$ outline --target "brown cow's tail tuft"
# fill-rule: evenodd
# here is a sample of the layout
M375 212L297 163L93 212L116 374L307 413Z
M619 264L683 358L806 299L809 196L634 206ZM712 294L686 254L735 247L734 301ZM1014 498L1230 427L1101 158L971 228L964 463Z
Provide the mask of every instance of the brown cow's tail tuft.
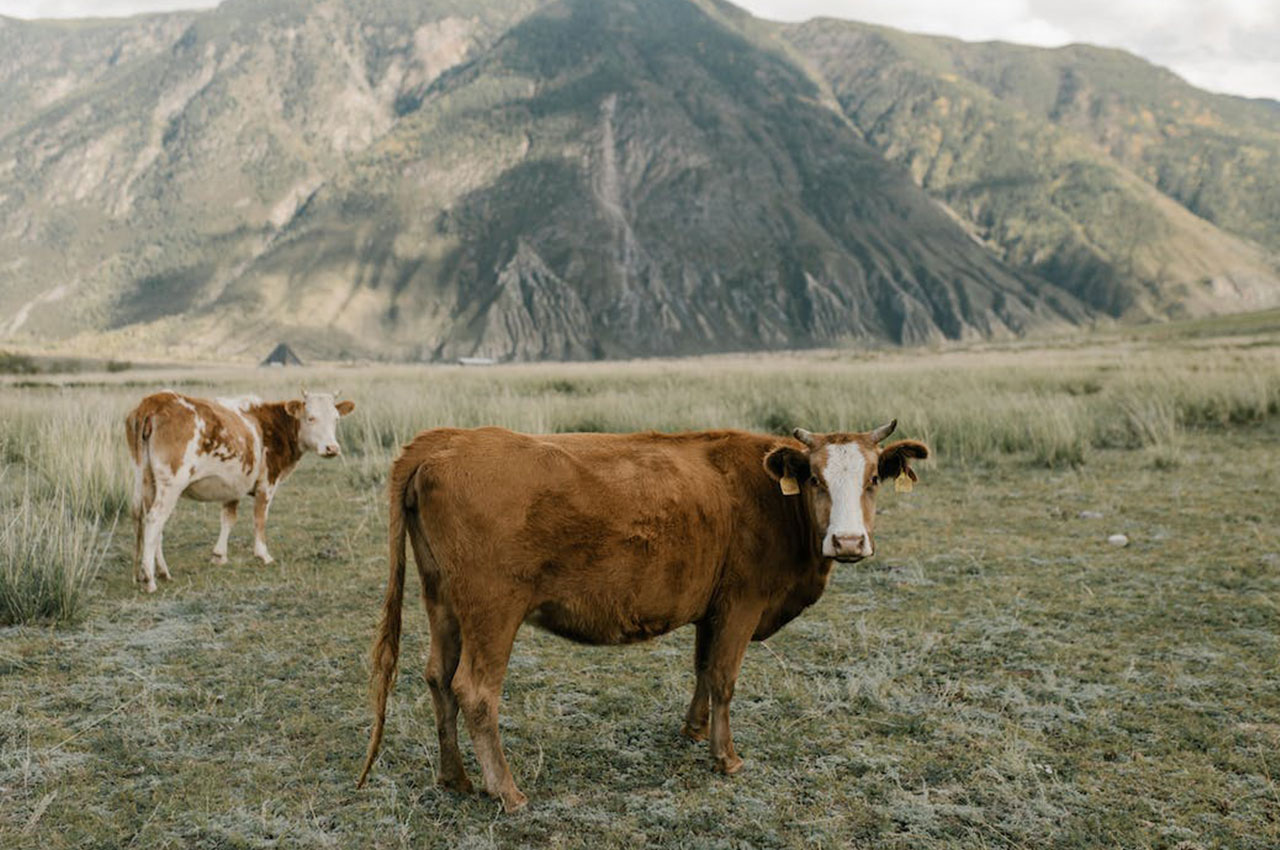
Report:
M379 749L384 731L387 700L395 680L399 651L406 558L406 532L405 517L407 488L411 485L417 468L405 463L405 470L398 461L392 467L389 483L389 557L390 571L379 628L373 644L371 656L372 666L369 691L374 711L374 722L365 762L356 787L363 787Z

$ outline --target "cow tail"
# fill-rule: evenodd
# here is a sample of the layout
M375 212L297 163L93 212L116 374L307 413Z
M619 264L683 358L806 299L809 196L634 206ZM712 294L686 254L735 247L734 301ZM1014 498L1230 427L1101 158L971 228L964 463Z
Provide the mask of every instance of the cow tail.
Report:
M369 690L374 712L374 723L364 765L356 786L363 787L378 752L384 732L387 701L395 680L399 651L406 559L406 531L405 518L407 490L413 480L417 465L396 463L392 467L389 483L389 578L384 600L381 621L373 644L371 656L372 665Z

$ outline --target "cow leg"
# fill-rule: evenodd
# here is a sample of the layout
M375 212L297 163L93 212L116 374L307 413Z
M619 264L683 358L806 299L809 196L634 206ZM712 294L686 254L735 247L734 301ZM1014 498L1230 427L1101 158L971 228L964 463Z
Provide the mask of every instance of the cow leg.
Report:
M507 812L512 812L527 804L527 797L517 788L502 750L498 726L499 704L502 683L515 635L520 623L519 618L509 623L486 618L482 628L474 628L475 623L463 622L461 658L453 681L453 688L467 723L468 730L483 773L487 792L501 799Z
M255 494L254 512L255 534L254 554L265 564L270 564L274 562L274 558L268 552L265 533L266 522L271 500L271 493L265 488L259 488Z
M225 564L227 560L227 551L229 536L237 515L238 501L233 500L222 503L220 533L213 549L212 562L216 564Z
M144 579L141 567L143 547L143 522L145 514L149 507L145 499L143 461L136 461L134 485L131 501L131 518L134 524L135 540L133 563L133 576L135 583L141 583Z
M425 600L430 624L430 652L426 672L426 678L432 697L441 758L438 779L440 786L464 793L471 793L473 789L464 767L458 742L457 731L458 699L453 690L453 683L461 655L461 639L457 621L445 605L435 604Z
M735 753L729 719L729 707L744 654L759 618L759 610L739 609L728 613L714 625L709 647L706 678L710 707L710 748L715 770L725 774L735 774L744 763Z
M145 534L146 518L149 514L154 503L154 483L144 491L140 481L135 493L133 509L135 530L134 569L133 574L135 583L143 583L147 581L143 568L144 553L146 549L145 542Z
M423 603L428 615L430 631L430 650L425 676L432 697L441 759L437 780L441 786L463 793L471 793L473 789L464 767L458 743L457 732L458 699L453 690L453 682L459 663L462 644L458 620L440 586L439 568L417 524L416 517L410 516L407 521L407 528L421 582Z
M142 577L148 593L154 592L157 588L155 580L157 558L160 557L160 547L164 526L175 507L183 487L171 482L163 484L157 480L155 496L143 520L143 540L141 566ZM167 577L167 566L163 570Z
M163 527L162 527L158 538L156 550L156 563L158 576L165 580L171 580L171 576L164 553L163 542Z
M695 644L695 688L681 732L684 736L694 741L707 740L709 719L709 696L707 672L711 642L711 628L709 619L703 619L695 624L696 631Z

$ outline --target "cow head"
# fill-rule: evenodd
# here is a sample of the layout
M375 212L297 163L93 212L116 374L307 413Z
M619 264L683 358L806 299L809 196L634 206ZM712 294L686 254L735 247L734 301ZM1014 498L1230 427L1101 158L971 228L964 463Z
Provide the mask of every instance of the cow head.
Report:
M930 450L922 443L910 440L897 441L880 448L880 444L897 427L894 421L868 432L816 434L798 428L793 436L802 446L784 445L773 449L764 459L765 470L779 482L782 492L789 497L803 500L816 533L821 535L821 552L824 557L844 562L854 562L875 554L872 533L875 514L875 496L880 482L905 476L914 482L918 478L908 463L913 458L927 458Z
M337 419L354 411L354 402L346 400L337 403L338 392L328 393L312 393L302 390L303 399L286 402L286 411L299 422L299 441L303 449L314 451L323 457L337 457L341 452L336 436Z

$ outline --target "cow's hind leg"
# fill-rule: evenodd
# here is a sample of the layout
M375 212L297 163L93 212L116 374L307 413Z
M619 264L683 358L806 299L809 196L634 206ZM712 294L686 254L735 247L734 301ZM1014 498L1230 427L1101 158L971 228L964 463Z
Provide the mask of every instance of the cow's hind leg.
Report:
M142 521L143 531L141 566L142 579L145 583L147 592L153 592L157 589L155 579L157 560L162 557L160 551L164 526L176 506L182 487L172 482L161 483L157 480L155 496ZM167 565L162 567L164 575L168 577Z
M227 560L227 552L229 536L237 516L238 500L223 502L221 510L221 524L219 536L213 549L211 561L216 564L225 564Z
M432 696L440 754L440 765L437 782L443 787L464 793L471 793L473 789L464 767L458 742L457 732L458 700L453 690L453 682L460 659L462 646L457 621L445 605L426 602L430 624L430 652L426 672L426 679Z
M146 579L143 566L144 554L146 549L145 542L145 528L146 518L150 511L154 498L154 492L144 496L140 484L132 509L135 532L134 563L133 577L136 583L144 583Z
M527 803L527 797L517 788L502 750L498 726L499 704L502 684L515 635L523 616L505 617L511 608L511 596L494 593L493 599L506 601L485 610L471 612L474 617L461 620L462 650L460 660L453 682L453 688L467 723L468 730L485 779L486 790L492 795L500 798L507 812L515 811Z
M462 645L459 623L447 598L443 596L438 568L425 541L415 526L414 519L410 518L408 526L410 540L419 569L424 606L427 610L430 628L430 653L425 675L432 697L440 750L440 765L437 781L441 786L464 793L471 793L473 789L464 767L458 743L457 732L458 699L453 690L453 682L460 658Z
M702 741L707 739L709 722L709 695L708 674L709 654L711 643L711 628L709 618L696 623L695 654L695 688L681 732L686 737L694 741Z

